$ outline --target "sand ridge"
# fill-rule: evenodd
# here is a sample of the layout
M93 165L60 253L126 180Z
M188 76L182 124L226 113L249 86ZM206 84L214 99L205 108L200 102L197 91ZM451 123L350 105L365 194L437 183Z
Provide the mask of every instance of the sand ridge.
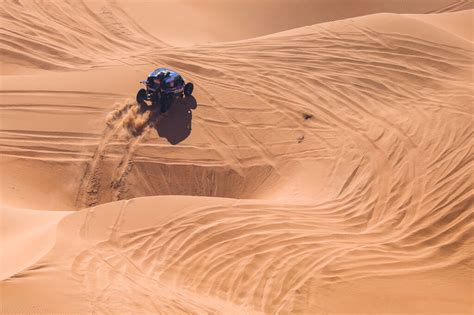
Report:
M363 313L469 313L472 308L472 196L471 192L472 84L472 42L468 31L473 10L433 15L381 13L301 27L236 41L171 47L133 18L121 1L42 2L6 1L1 6L2 17L26 47L38 47L31 58L26 58L7 41L0 94L1 198L3 223L27 220L31 226L19 225L1 238L8 246L22 246L39 235L35 252L19 251L17 268L2 267L2 311L25 313L224 313L286 314ZM176 102L167 115L140 112L132 99L141 79L157 64L175 69L196 85L194 97ZM422 12L461 10L473 4L468 1L446 2L441 6L423 8ZM19 243L22 229L32 230ZM26 39L34 27L39 33ZM97 46L97 38L108 38Z

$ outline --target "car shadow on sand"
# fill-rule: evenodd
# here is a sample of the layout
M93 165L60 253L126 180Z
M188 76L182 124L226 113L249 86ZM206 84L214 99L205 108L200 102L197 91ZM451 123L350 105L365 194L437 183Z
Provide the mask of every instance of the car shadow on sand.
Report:
M188 96L188 97L176 99L167 113L163 115L162 119L155 125L155 129L160 137L166 138L169 143L175 145L183 141L190 135L192 127L192 110L197 109L197 100L192 96Z

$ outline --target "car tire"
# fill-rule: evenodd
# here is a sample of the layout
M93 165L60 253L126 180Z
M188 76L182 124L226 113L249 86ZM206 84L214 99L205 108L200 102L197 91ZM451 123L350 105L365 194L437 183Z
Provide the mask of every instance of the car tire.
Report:
M186 97L192 95L193 90L194 88L193 83L189 82L184 86L184 94Z
M140 89L137 94L136 96L136 100L137 104L141 106L146 105L145 101L147 100L147 91L144 89Z

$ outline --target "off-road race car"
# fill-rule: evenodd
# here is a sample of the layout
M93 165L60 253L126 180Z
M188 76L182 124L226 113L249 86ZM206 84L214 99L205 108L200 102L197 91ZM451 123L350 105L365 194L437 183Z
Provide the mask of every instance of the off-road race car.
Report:
M182 76L177 72L164 68L158 68L149 74L147 80L141 81L139 82L145 85L146 89L140 89L137 94L136 99L137 103L143 110L160 108L161 113L166 112L172 104L173 100L179 97L187 97L191 95L194 87L192 82L188 82L186 83Z

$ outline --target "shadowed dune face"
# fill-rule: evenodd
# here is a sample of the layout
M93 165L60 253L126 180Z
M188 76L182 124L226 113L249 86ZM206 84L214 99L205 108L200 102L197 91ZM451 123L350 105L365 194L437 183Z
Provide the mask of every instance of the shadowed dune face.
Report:
M221 163L217 160L212 164L192 163L185 161L181 163L175 159L174 163L168 163L166 155L157 154L156 146L142 148L145 153L139 154L140 147L148 137L158 136L166 139L170 144L175 145L184 140L191 133L191 111L197 108L196 100L192 96L186 99L174 101L168 113L162 115L154 111L141 112L135 104L120 105L107 116L107 124L100 137L100 142L85 166L76 197L76 207L88 207L107 202L141 196L160 195L185 195L242 198L256 198L267 185L272 185L277 177L273 166L263 164L233 167Z
M49 1L47 10L37 2L11 1L2 3L2 14L11 29L18 29L20 41L28 32L40 32L25 41L25 46L41 43L34 55L40 62L22 57L19 51L6 55L9 75L2 77L0 142L2 205L25 208L32 204L38 209L84 209L66 217L59 223L55 243L51 244L51 227L37 230L49 240L31 255L18 251L33 263L20 272L15 268L2 284L5 312L82 313L221 313L312 314L338 312L377 313L469 313L472 308L472 200L470 167L472 163L472 43L460 27L469 24L468 14L448 15L425 19L421 16L381 14L309 26L254 39L185 47L171 47L156 41L116 1L78 2ZM157 64L175 69L196 85L193 97L177 101L166 115L144 111L131 100L144 76ZM465 1L449 2L428 10L455 10L471 4ZM75 8L78 24L60 22ZM95 38L109 38L109 43L96 47ZM25 17L44 28L34 31ZM20 22L11 17L24 8ZM22 75L24 69L35 69L33 74ZM140 43L154 43L153 50Z

